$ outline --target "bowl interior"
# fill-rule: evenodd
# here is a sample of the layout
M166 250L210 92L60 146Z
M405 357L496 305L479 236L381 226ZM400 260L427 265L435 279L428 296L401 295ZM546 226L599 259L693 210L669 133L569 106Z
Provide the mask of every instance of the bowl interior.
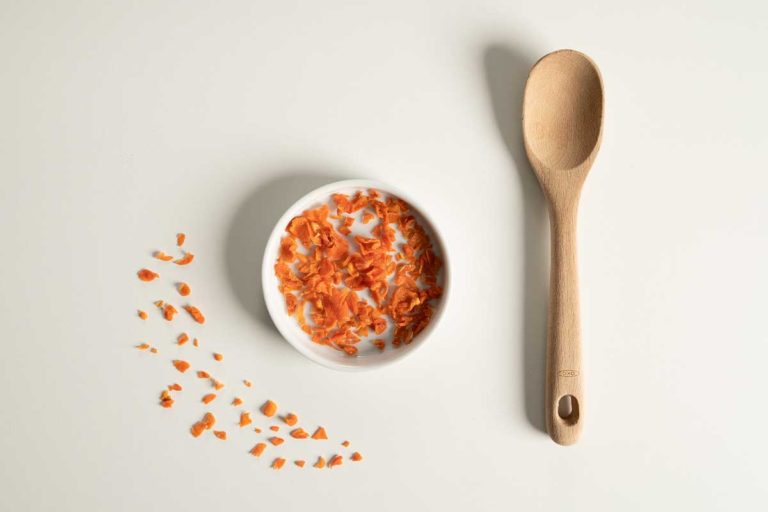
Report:
M393 362L410 353L423 343L438 323L447 298L449 269L444 246L433 224L413 200L390 186L370 180L349 180L329 184L317 189L304 196L288 209L278 222L271 234L266 247L262 268L262 281L265 300L271 318L282 335L301 353L312 360L331 368L352 370L371 368ZM430 237L435 254L442 260L443 265L438 276L438 284L443 287L442 297L432 301L434 313L429 325L408 344L396 348L391 345L392 332L391 321L388 321L387 331L380 335L374 335L369 338L383 338L388 340L385 350L380 351L366 339L357 344L358 352L357 356L350 356L331 347L312 342L308 334L302 331L296 319L288 314L283 296L279 291L279 282L274 271L274 265L277 259L281 239L286 234L285 229L291 219L305 211L330 202L331 195L337 193L352 195L359 191L366 192L370 189L377 189L384 197L395 196L405 201L411 206L411 212ZM359 223L361 212L356 212L351 235L371 236L370 229L378 223L375 219L367 225ZM357 295L368 300L368 291L359 291ZM398 243L402 240L398 232Z

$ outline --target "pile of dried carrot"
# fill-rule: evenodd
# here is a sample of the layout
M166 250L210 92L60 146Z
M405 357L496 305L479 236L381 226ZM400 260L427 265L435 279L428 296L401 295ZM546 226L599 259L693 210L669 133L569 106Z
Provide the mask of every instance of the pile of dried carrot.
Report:
M188 361L181 359L174 359L170 362L178 372L208 381L215 392L205 393L200 400L206 407L215 401L223 406L228 403L230 407L242 407L237 425L239 431L249 431L261 435L262 427L244 429L254 423L250 412L245 407L245 400L239 396L232 396L231 400L218 399L221 391L226 385L201 368L189 373L192 366ZM264 418L274 418L276 423L269 426L270 432L278 432L283 424L289 429L288 434L289 438L295 440L329 440L325 428L317 426L310 433L299 425L299 416L292 411L277 417L278 407L274 401L266 400L259 409ZM191 436L198 438L210 429L214 436L221 440L228 440L227 430L214 430L218 420L212 411L206 411L200 420L194 422L190 429ZM167 409L172 409L184 387L178 383L171 383L160 392L159 405ZM267 442L275 449L287 440L277 435L265 434L264 439L257 442L249 452L253 457L260 457L267 449ZM341 465L345 458L342 454L336 453L327 458L317 454L313 468L332 468ZM189 252L183 252L182 256L176 259L162 251L156 251L153 256L159 260L184 266L192 262L195 256ZM153 303L166 321L173 321L178 311L172 304L163 300L158 300ZM186 302L182 307L197 324L205 324L205 318L198 308ZM160 278L160 274L151 269L143 268L136 273L141 281L150 282ZM174 286L181 297L189 297L192 289L186 282L177 282ZM180 347L186 345L192 337L186 332L182 332L175 338L175 344ZM286 462L285 458L277 456L272 460L270 467L276 470L281 469ZM147 343L141 343L135 347L143 351L148 350L153 353L159 353L158 349ZM212 358L216 363L223 364L224 356L218 352L212 352ZM359 452L354 452L348 455L349 460L357 462L363 459ZM177 245L181 249L187 237L180 232L177 236ZM243 379L244 392L248 393L252 386L251 380ZM304 468L306 461L301 458L293 461L295 467ZM143 320L148 320L149 316L144 310L138 310L138 316ZM200 343L195 336L192 343L193 347L200 348ZM349 441L345 441L340 444L344 448L349 448Z
M365 338L379 350L385 350L388 341L382 337L391 325L390 344L395 347L410 343L429 324L434 312L434 302L441 297L443 290L438 283L442 262L435 252L427 232L419 223L407 203L396 197L384 197L378 190L369 190L366 194L359 190L353 197L342 194L332 194L333 212L327 203L293 218L286 228L274 268L288 313L296 318L300 326L314 342L332 347L351 355L358 354L358 343ZM352 227L356 221L354 214L362 225L375 221L369 236L352 235Z

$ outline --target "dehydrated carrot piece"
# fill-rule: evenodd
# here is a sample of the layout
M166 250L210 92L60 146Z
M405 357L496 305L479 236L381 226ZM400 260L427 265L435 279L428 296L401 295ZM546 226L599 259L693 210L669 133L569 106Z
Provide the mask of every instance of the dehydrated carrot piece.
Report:
M163 314L164 318L168 321L171 321L173 318L178 312L174 306L170 304L165 304L163 308Z
M355 462L363 460L361 455L359 452L355 452L351 455L350 459Z
M331 468L342 465L343 461L343 459L341 455L334 455L330 460L328 463L328 467Z
M285 423L290 426L294 426L298 421L298 417L293 413L289 413L282 418Z
M362 214L361 221L363 224L367 224L370 220L373 220L376 216L372 213L367 211Z
M178 293L182 296L186 296L190 295L191 291L191 290L190 286L186 283L182 282L178 282L180 283L177 283L177 287Z
M318 427L314 433L311 435L312 439L321 440L328 439L325 429L322 427Z
M276 426L274 425L269 427L270 429L271 430L275 432L279 431L279 426Z
M191 253L190 252L186 252L183 257L176 260L174 260L174 263L182 266L187 265L193 261L195 256Z
M223 383L217 380L212 378L211 381L212 381L212 385L216 390L220 390L224 388L225 386Z
M279 458L274 459L271 466L273 469L278 470L282 468L285 462L285 458L281 458L277 457Z
M179 345L183 345L188 342L189 338L188 334L184 332L182 332L177 338L177 344Z
M150 352L155 354L158 353L158 349L154 347L152 347L151 349L150 347Z
M158 301L154 301L154 305L159 308L162 308L164 305L165 304L163 300L156 300Z
M146 312L142 310L138 310L138 316L143 320L145 320L149 317L148 316Z
M318 468L323 468L326 466L326 462L324 458L320 456L319 456L317 461L316 462L313 466L313 467Z
M154 280L159 277L159 274L151 270L143 268L136 273L141 281L149 282Z
M249 412L243 411L241 414L239 424L240 427L244 427L252 423Z
M153 253L153 257L159 260L166 261L170 261L174 258L173 257L167 254L162 251L158 250Z
M372 344L380 351L386 350L385 349L385 341L382 339L376 339L371 341Z
M248 380L243 380L243 383L245 386L250 388L252 386L252 382Z
M202 422L206 429L210 429L214 426L216 422L216 418L215 417L212 413L208 412L206 412L203 418Z
M134 347L140 350L146 350L150 348L150 345L146 343L141 343L141 344Z
M174 360L173 363L174 367L180 372L183 373L187 371L190 367L189 363L183 360Z
M191 428L191 432L194 437L199 437L206 428L206 426L201 422L196 422Z
M205 318L198 308L190 305L185 305L184 308L197 323L201 324L205 324Z
M305 439L309 437L309 434L301 428L293 429L290 433L291 436L297 439Z
M211 402L216 399L217 395L215 394L207 394L202 398L202 402L206 404L210 403Z
M161 393L160 398L160 402L161 406L165 408L171 408L174 402L168 390L163 390Z
M350 444L351 443L347 440L346 440L341 443L343 445L341 446L348 447Z
M264 415L268 417L272 417L277 411L277 407L276 403L268 399L262 406L261 411Z
M256 457L260 457L263 453L266 448L266 444L261 442L255 445L250 451L251 454Z
M243 402L241 398L237 397L235 397L232 402L232 405L235 406L240 406Z
M222 361L223 359L223 355L219 353L213 353L213 358L217 361Z
M197 377L202 379L203 378L210 378L210 376L207 372L202 370L198 370L197 373Z
M303 460L295 460L294 463L297 466L301 468L303 468L305 465L305 461Z
M216 437L222 440L226 440L227 438L227 432L225 431L215 431L213 432Z
M275 446L277 446L283 443L285 441L282 438L275 436L269 438L269 442Z
M199 342L197 338L194 338L193 343L194 347L199 347Z
M181 385L177 383L175 383L168 386L168 390L173 391L182 391L182 389L183 389Z
M186 235L183 233L177 233L176 237L177 245L177 246L181 247L184 243L186 239Z
M257 427L253 429L255 430L254 431L257 433L261 433L263 431L259 428Z

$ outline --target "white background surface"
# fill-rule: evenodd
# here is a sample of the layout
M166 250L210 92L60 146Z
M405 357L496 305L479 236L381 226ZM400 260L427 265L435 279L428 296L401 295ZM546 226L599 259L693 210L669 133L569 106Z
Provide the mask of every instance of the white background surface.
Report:
M9 511L328 510L757 510L768 496L765 479L766 304L768 247L766 186L768 9L760 2L513 2L489 1L159 2L13 2L0 2L0 243L1 321L0 509ZM265 316L258 280L261 250L273 223L298 195L334 178L363 177L385 180L419 197L445 235L454 270L452 302L434 338L401 364L364 374L337 373L314 365L282 341ZM561 449L540 430L549 231L542 196L521 151L518 119L524 77L536 58L561 46L581 49L600 65L607 89L605 143L583 192L579 238L587 398L584 435L579 445ZM324 424L335 441L324 448L287 442L283 454L313 456L346 437L367 459L332 471L288 467L277 473L247 454L258 435L235 430L235 410L214 402L231 440L189 437L187 427L202 414L203 383L170 368L177 351L229 384L219 401L241 394L252 409L268 397L299 413L304 425ZM210 321L198 330L183 316L171 327L156 317L141 323L133 312L156 298L174 298L171 281L183 275ZM156 247L171 250L176 231L185 230L198 260L186 270L160 266L164 280L145 286L134 277ZM187 386L173 410L163 410L155 400L162 386L177 380ZM183 328L202 338L205 349L175 348L171 340ZM141 339L158 345L156 357L131 349ZM248 394L236 382L244 376L255 382ZM209 358L214 348L227 357L219 366Z

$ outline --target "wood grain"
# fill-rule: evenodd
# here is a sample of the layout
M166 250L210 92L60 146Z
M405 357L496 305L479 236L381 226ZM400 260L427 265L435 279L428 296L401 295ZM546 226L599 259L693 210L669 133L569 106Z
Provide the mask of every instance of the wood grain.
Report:
M584 389L582 364L576 240L577 210L582 187L598 151L602 139L603 95L602 77L594 62L584 54L571 50L561 50L547 55L534 65L528 77L523 103L523 133L526 152L548 201L551 227L551 266L547 337L547 356L545 398L546 427L551 437L557 444L568 445L575 443L580 438L584 415ZM572 403L568 413L558 413L558 406L564 398Z

